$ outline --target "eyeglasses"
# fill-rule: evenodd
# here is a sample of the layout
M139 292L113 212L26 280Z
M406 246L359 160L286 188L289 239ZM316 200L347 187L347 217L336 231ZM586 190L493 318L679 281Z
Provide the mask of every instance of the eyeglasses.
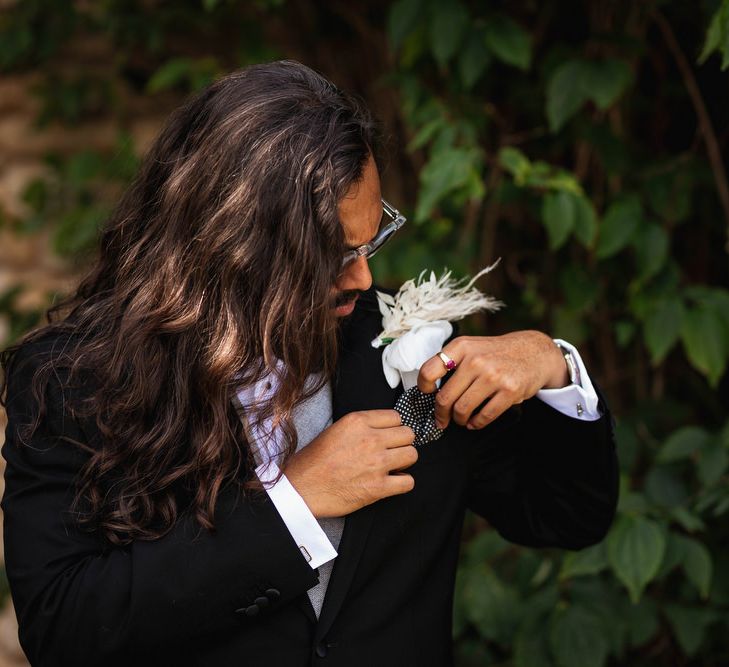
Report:
M347 251L343 257L342 268L343 269L352 262L363 256L369 259L381 248L390 237L405 224L406 218L396 209L382 198L383 214L383 221L386 217L391 220L383 227L371 241L351 250Z

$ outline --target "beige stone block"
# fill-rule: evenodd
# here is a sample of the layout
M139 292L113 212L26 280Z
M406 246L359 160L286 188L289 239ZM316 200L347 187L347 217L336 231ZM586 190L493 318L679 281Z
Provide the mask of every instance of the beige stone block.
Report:
M29 235L21 235L10 229L0 229L0 272L8 272L19 273L43 265L45 258L50 252L48 235L44 233Z
M146 117L140 118L132 122L130 129L130 133L133 141L135 152L139 155L143 155L149 148L161 130L165 117Z
M83 150L108 149L114 146L118 133L118 127L115 121L110 118L91 123L86 123L81 126L69 127L55 123L41 129L34 126L34 120L30 115L14 113L0 116L0 154L11 155L15 160L31 157L40 159L50 152L58 152L64 154L72 154Z
M22 200L23 193L29 184L37 178L52 178L52 172L46 165L37 161L14 161L9 167L0 172L0 207L5 215L15 218L23 218L30 214L30 209Z
M39 73L27 74L7 76L0 77L0 115L15 111L20 111L32 117L36 117L40 105L39 101L32 91L33 86L41 79Z

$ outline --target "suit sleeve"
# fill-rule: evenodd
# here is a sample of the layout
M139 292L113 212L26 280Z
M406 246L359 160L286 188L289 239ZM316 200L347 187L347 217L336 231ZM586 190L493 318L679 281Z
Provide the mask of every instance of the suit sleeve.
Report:
M528 546L579 549L598 542L604 538L614 517L618 495L618 467L615 448L612 418L599 389L595 384L602 416L596 421L578 420L559 412L535 397L513 407L487 428L475 432L469 451L471 465L467 495L468 507L486 519L508 540Z
M7 396L8 427L2 452L7 462L3 502L6 569L17 614L21 644L33 666L75 666L130 664L127 658L157 650L166 655L209 633L245 627L279 608L317 583L317 572L309 566L266 494L253 501L240 496L232 484L222 490L216 508L214 532L206 531L185 513L165 536L151 541L136 540L126 547L112 547L96 534L78 530L68 511L74 493L73 480L88 456L70 441L90 442L81 425L65 411L66 397L59 378L51 378L46 387L47 410L31 440L25 443L18 428L29 421L33 403L30 383L38 361L23 348L11 363ZM263 596L269 601L257 606Z

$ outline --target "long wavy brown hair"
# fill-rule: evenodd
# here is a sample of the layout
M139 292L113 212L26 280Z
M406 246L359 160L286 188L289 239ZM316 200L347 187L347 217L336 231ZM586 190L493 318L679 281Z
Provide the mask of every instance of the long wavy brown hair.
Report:
M32 382L38 414L27 435L32 434L44 412L44 388L50 374L67 367L68 386L93 378L88 396L70 407L76 415L92 416L103 439L97 446L79 442L91 455L78 475L73 509L79 523L117 544L160 537L172 527L182 510L193 512L200 525L213 530L215 502L223 486L234 482L246 493L257 487L252 470L252 456L231 401L237 389L276 371L280 388L270 401L258 407L257 419L279 419L290 456L296 449L296 432L291 421L292 409L332 378L337 359L337 321L332 308L332 293L344 250L344 235L338 216L338 203L361 176L369 154L378 155L376 125L364 107L312 70L296 62L283 61L246 68L218 80L171 115L101 234L99 258L75 293L48 313L48 324L2 354L6 380L12 369L12 360L22 345L48 335L68 335L64 356L55 355L38 369ZM316 385L305 381L313 371L322 372ZM181 509L178 492L191 501Z

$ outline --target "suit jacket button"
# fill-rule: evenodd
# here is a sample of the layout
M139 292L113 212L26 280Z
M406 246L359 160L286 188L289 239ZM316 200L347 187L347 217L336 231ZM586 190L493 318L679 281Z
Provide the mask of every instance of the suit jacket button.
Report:
M268 598L269 600L274 601L278 600L279 599L281 594L279 590L274 588L270 588L265 590L265 594Z
M255 616L259 613L260 609L258 605L257 604L253 604L245 608L245 614L250 617L254 617Z
M257 597L254 601L255 605L262 609L268 607L269 605L269 598L260 596L262 597Z
M328 652L328 651L326 643L322 641L316 647L316 648L315 652L317 656L321 658L325 658L327 656Z

